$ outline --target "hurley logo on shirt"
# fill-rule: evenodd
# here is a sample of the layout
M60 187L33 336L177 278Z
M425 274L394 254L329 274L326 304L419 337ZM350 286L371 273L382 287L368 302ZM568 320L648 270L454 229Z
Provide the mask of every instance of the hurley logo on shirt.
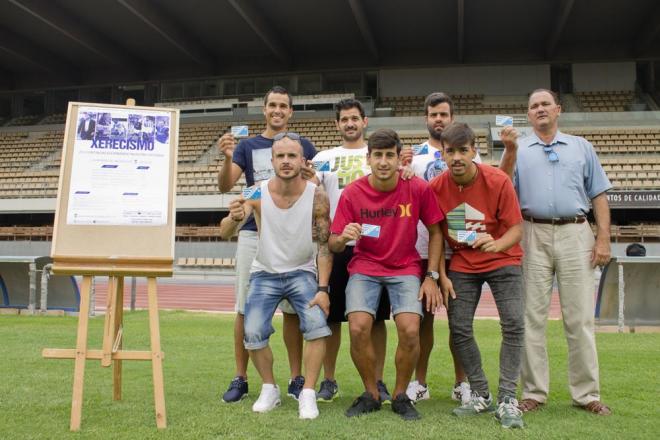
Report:
M412 217L411 213L412 203L406 204L399 204L397 208L381 208L377 210L370 210L366 208L360 208L360 219L371 219L385 217Z

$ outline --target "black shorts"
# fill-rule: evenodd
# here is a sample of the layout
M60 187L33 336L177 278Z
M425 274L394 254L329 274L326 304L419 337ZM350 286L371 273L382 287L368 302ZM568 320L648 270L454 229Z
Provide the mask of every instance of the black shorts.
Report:
M347 267L353 255L353 246L346 246L344 251L334 255L332 271L329 279L330 311L327 321L329 323L346 322L345 312L346 306L346 298L345 291L349 278ZM391 309L388 295L383 291L376 315L376 321L390 320Z

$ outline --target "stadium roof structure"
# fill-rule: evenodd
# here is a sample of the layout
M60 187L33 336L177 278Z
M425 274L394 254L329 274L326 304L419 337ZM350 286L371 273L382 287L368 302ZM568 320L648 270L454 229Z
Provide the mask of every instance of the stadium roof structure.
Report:
M0 2L0 90L155 80L178 78L320 70L475 64L549 63L660 59L660 3L656 0L558 0L554 1L512 0L211 0L7 0Z

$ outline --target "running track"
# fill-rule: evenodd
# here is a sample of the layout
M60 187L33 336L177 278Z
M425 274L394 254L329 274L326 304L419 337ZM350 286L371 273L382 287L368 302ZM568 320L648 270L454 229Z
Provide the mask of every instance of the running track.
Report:
M193 280L185 279L173 279L163 278L158 280L158 300L160 310L182 309L192 311L223 312L234 313L234 292L233 281L231 277L224 277L220 279ZM487 285L483 290L481 300L475 315L480 318L494 318L498 317L494 300ZM95 284L95 312L102 312L106 309L107 287L107 278L97 276ZM147 309L146 280L138 277L136 293L136 309ZM561 315L558 296L555 288L551 300L550 319L559 319ZM130 308L130 299L131 285L130 278L125 278L124 303L125 308ZM435 316L446 319L446 310L442 308Z

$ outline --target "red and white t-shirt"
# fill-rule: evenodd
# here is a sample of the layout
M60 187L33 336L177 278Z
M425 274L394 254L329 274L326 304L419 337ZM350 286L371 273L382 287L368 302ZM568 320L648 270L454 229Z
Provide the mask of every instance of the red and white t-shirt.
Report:
M521 247L518 243L506 251L497 253L488 253L472 248L467 244L458 242L458 231L475 231L479 233L488 233L497 241L509 228L522 222L519 204L513 185L508 176L500 170L489 165L477 164L478 172L476 179L469 185L459 187L452 178L450 172L446 172L434 178L429 184L436 195L441 208L446 214L446 219L441 224L444 236L454 252L450 262L450 270L467 273L479 273L491 271L504 266L513 265L520 265L523 252Z
M415 248L417 237L417 224L420 220L427 225L438 223L444 218L433 193L425 180L415 177L409 180L398 179L396 188L388 192L382 192L375 189L369 184L368 176L364 176L347 186L342 192L331 228L332 233L340 235L347 224L352 223L375 225L380 226L380 233L378 237L363 236L357 241L352 259L347 267L350 274L358 273L371 276L422 275L421 259Z

